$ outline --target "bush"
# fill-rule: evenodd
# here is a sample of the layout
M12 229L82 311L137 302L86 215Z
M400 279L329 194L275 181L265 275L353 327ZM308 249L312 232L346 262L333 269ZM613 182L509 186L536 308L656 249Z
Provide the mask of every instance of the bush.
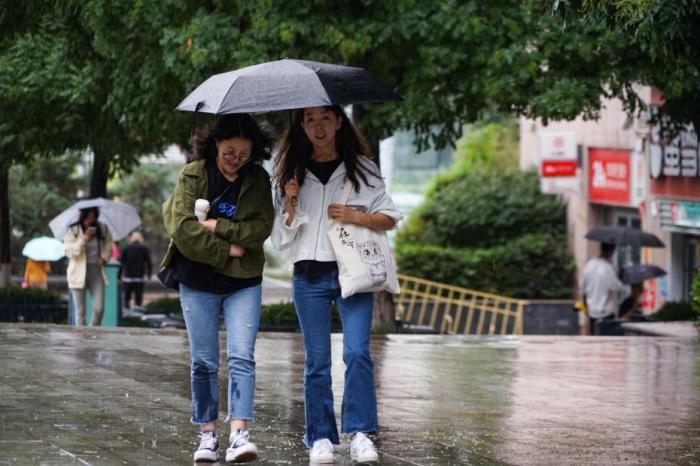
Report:
M182 310L180 300L179 298L165 297L153 301L146 304L145 309L145 314L182 314Z
M695 314L695 319L700 322L700 271L696 271L692 286L691 295L691 306Z
M487 247L499 245L526 234L536 232L565 233L565 205L559 198L541 193L537 174L533 172L522 172L492 173L474 171L439 187L426 201L418 213L425 223L424 240L431 244L458 247Z
M296 312L292 302L264 305L261 307L260 326L277 326L298 327L298 322Z
M557 236L544 233L534 233L525 235L506 244L489 248L454 248L417 244L401 244L396 246L396 257L400 273L476 290L525 299L571 299L575 263L567 253L565 241Z
M57 292L53 290L35 289L25 289L15 286L4 288L0 288L0 321L11 322L42 322L63 323L67 318L67 307Z
M652 317L654 321L673 321L694 320L697 318L697 314L693 309L690 302L684 301L675 302L671 301L667 301Z
M42 304L48 305L55 304L61 304L62 300L56 291L48 289L44 289L28 288L24 289L16 286L9 286L11 287L0 288L0 304L7 305L15 305Z

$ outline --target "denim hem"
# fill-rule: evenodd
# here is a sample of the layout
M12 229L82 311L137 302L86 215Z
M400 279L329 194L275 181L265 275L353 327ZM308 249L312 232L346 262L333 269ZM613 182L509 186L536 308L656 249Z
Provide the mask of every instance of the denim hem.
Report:
M359 432L361 432L365 434L374 435L378 435L379 433L379 428L375 426L375 427L367 429L359 429L347 432L342 430L341 434L346 435L350 437Z
M224 421L224 423L228 423L233 421L236 420L241 420L250 421L254 420L254 417L235 417L235 418L228 414Z
M194 425L203 425L215 422L217 421L217 420L216 416L215 418L209 421L206 421L202 422L196 421L192 418L191 417L190 422Z

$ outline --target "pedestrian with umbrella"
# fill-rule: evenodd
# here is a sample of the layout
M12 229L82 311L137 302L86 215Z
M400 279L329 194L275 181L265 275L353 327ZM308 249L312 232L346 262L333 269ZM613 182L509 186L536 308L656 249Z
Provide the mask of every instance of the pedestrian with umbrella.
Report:
M641 304L641 299L644 289L644 281L657 278L666 275L666 271L660 267L650 264L637 264L623 267L622 282L631 286L631 294L620 305L618 314L621 320L638 319L642 319L640 310Z
M34 288L47 289L47 284L48 274L50 271L50 266L49 262L59 260L65 256L63 243L59 240L51 237L42 236L31 240L24 246L22 253L27 259L22 286L26 288Z
M665 247L662 241L653 234L629 227L603 226L592 229L585 235L587 239L601 242L600 247L600 255L589 260L585 265L580 286L584 304L587 310L588 318L584 330L591 335L599 322L617 318L621 302L630 295L632 291L629 284L622 281L622 274L617 272L613 265L612 260L617 246L658 247Z
M379 231L392 229L402 216L385 191L383 182L364 137L352 124L343 111L341 105L402 99L365 69L301 60L285 59L251 66L210 77L182 101L177 110L222 114L240 112L262 112L299 109L284 140L275 165L276 210L273 243L280 249L291 248L295 263L294 282L295 305L303 332L306 352L305 393L306 432L304 439L312 463L333 462L333 444L339 443L332 398L330 371L330 314L333 301L339 304L344 330L344 359L346 363L342 431L352 436L351 457L360 462L377 461L378 456L371 440L365 434L378 433L373 366L369 351L369 336L373 306L372 293L360 293L341 299L336 260L326 233L330 217L341 223L353 223ZM345 180L352 184L352 208L338 203Z
M75 305L75 326L86 326L86 292L89 290L92 297L93 311L91 326L97 326L101 324L104 308L104 293L106 278L103 270L110 257L112 246L112 235L106 225L97 221L100 214L98 207L85 207L79 210L79 217L77 221L69 225L63 237L66 255L69 259L67 270L68 285Z
M181 172L172 194L163 206L163 217L171 242L163 262L160 277L170 276L169 284L179 290L191 351L192 422L200 428L200 443L194 454L194 461L217 461L219 442L215 431L219 408L219 323L222 313L227 337L228 387L228 414L225 420L231 430L225 458L227 462L247 462L257 458L258 448L250 439L249 423L253 418L253 405L255 385L255 366L254 351L260 316L262 271L265 261L263 243L269 237L273 223L272 189L269 175L261 165L262 161L270 158L272 142L248 114L219 116L212 124L196 133L192 139L193 155ZM195 206L203 206L201 220L195 215Z
M342 407L341 431L351 437L350 457L357 462L376 462L379 456L368 434L378 434L378 427L373 363L369 346L373 306L373 292L360 292L342 298L337 259L326 232L332 218L343 224L353 224L379 231L391 230L402 217L396 206L386 193L383 181L364 137L338 105L306 108L298 111L282 143L275 166L276 222L272 239L277 249L290 249L294 266L294 302L303 333L306 356L305 382L304 387L306 431L304 438L312 463L333 463L333 445L339 443L331 386L331 310L334 302L338 306L343 326L343 359L345 363L345 385ZM347 182L351 190L347 205L341 201Z

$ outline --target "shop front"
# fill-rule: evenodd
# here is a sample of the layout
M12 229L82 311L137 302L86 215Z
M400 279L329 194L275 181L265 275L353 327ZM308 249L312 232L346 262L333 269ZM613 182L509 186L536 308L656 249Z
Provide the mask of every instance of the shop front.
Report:
M669 267L668 284L668 299L672 301L689 300L693 281L700 266L700 156L696 131L690 126L670 141L664 141L659 138L657 131L652 131L649 149L650 196L653 216L657 217L662 230L668 233L670 240L667 246L667 262Z

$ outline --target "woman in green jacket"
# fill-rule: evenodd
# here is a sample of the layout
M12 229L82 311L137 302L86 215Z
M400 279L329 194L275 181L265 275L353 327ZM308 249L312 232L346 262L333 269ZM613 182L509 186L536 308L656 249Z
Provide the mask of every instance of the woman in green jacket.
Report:
M191 349L192 423L200 425L200 445L194 455L194 461L218 461L218 441L214 430L218 412L219 317L223 313L227 336L227 355L229 374L227 421L231 427L229 447L226 451L226 462L242 462L254 460L259 452L250 439L247 424L253 417L253 399L255 383L254 347L259 323L262 273L264 262L263 243L271 232L273 217L270 177L259 163L271 155L271 143L249 115L229 115L218 118L209 128L199 131L193 138L193 158L181 171L173 193L163 206L164 222L172 240L163 262L163 267L169 267L177 281ZM195 205L208 208L199 219L195 214Z

